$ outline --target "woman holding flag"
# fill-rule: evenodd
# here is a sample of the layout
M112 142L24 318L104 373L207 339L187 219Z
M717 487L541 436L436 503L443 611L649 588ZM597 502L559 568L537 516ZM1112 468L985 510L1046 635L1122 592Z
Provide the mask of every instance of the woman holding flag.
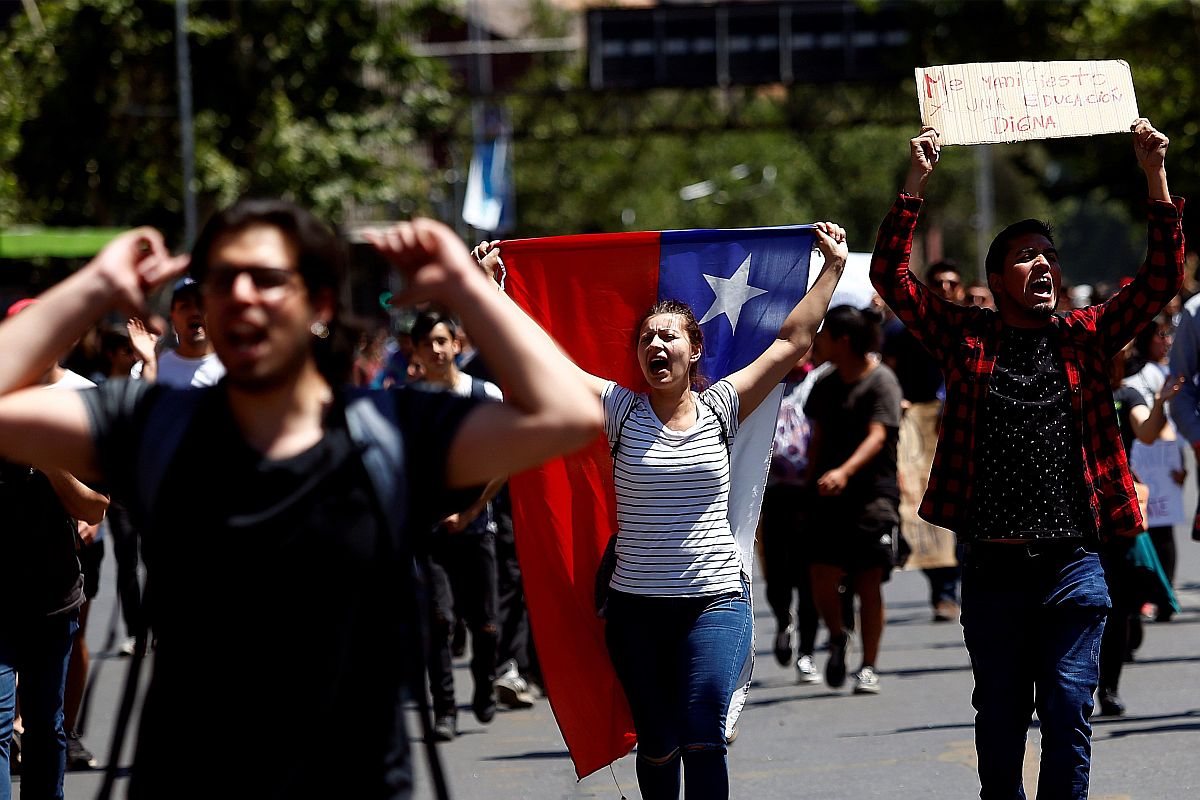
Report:
M728 797L727 743L730 735L729 712L736 690L747 683L752 649L752 619L746 566L729 525L730 471L729 447L741 423L753 412L809 348L848 258L844 230L832 222L815 225L816 244L826 260L820 276L786 317L775 338L751 363L710 386L698 370L704 346L700 326L688 304L666 299L649 308L634 331L638 365L647 387L639 392L584 372L584 381L604 403L606 437L611 448L617 511L616 560L606 607L608 650L631 709L638 741L636 768L642 796L648 800L675 800L679 795L682 762L687 800ZM497 242L483 242L474 251L486 270L501 262Z

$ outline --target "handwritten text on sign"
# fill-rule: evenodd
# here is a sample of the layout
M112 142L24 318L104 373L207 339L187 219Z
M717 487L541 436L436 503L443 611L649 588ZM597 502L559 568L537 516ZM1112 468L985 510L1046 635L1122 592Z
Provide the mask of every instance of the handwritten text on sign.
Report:
M1139 116L1130 69L1125 61L1004 62L936 66L915 69L922 123L938 130L943 144L979 144L1091 135L1127 131Z

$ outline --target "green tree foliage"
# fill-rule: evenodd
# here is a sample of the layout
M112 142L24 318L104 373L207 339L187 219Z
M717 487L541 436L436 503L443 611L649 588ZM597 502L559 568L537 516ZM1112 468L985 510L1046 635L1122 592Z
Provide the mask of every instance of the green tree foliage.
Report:
M875 229L907 168L907 139L920 129L915 86L910 76L888 84L661 90L631 96L587 91L582 58L557 55L545 59L526 77L525 92L504 99L518 122L516 147L519 233L537 235L579 231L781 224L833 218L847 226L853 249L871 249ZM924 0L909 4L910 29L922 64L1025 60L1125 59L1132 65L1141 111L1172 137L1170 168L1173 190L1187 194L1200 172L1195 94L1200 66L1200 4L1186 0ZM1055 221L1070 278L1076 282L1110 280L1132 269L1144 247L1143 205L1145 186L1126 137L1117 135L993 146L996 227L1030 215ZM975 148L948 148L931 187L921 230L937 229L944 254L958 259L969 276L978 260ZM535 32L553 36L563 25L542 3ZM711 180L713 191L691 201L679 196L682 187ZM774 167L774 182L760 180L765 167Z
M288 3L213 2L190 4L189 34L194 88L197 183L205 210L247 193L289 196L336 220L355 205L381 206L399 214L426 208L430 187L420 142L447 124L451 96L447 74L439 62L410 57L402 43L426 24L436 2L390 5L332 0L298 0ZM182 195L174 33L175 3L158 0L64 0L39 5L45 30L39 31L20 13L0 36L0 223L21 221L60 225L152 223L176 231L180 226Z

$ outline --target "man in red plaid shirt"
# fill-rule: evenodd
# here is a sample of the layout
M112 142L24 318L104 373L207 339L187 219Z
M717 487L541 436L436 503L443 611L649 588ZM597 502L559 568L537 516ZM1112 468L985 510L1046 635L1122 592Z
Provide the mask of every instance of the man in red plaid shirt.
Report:
M961 619L975 679L976 741L983 800L1023 798L1022 767L1028 725L1036 707L1043 737L1038 797L1086 798L1089 784L1092 696L1098 685L1098 651L1109 599L1097 551L1100 541L1128 540L1143 528L1107 378L1110 359L1178 293L1183 268L1182 200L1169 195L1165 167L1168 139L1143 118L1132 125L1135 154L1149 186L1148 256L1132 282L1103 304L1058 314L1062 271L1048 224L1026 219L1000 231L986 257L987 279L998 310L953 305L927 289L908 269L912 239L925 185L940 158L938 132L928 127L910 142L911 167L903 189L880 229L870 271L875 289L941 365L946 378L946 400L936 454L920 516L955 531L966 546Z

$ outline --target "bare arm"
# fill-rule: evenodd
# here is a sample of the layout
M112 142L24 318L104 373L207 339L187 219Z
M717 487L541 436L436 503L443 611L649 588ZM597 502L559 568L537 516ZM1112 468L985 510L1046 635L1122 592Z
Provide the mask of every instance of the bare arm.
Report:
M507 477L496 477L484 489L479 498L466 508L445 518L442 522L448 533L458 533L465 529L467 525L481 514L488 504L499 492L507 480Z
M774 342L753 362L727 377L739 395L739 421L744 421L758 406L811 346L816 331L827 310L831 297L844 269L848 253L844 230L832 222L823 222L816 225L817 244L825 258L825 264L816 281L784 321Z
M1167 418L1166 407L1175 397L1180 392L1184 379L1177 376L1170 376L1156 395L1153 406L1149 408L1143 405L1135 406L1130 413L1130 417L1135 437L1144 444L1151 445L1158 439L1166 424Z
M97 525L103 520L109 504L109 498L105 495L95 491L64 470L52 469L44 472L67 513L74 518L89 525Z
M869 422L867 435L847 460L840 466L828 471L817 480L818 491L822 495L839 495L845 488L850 478L860 470L881 452L886 441L887 427L878 421Z
M479 264L489 279L495 280L496 270L504 267L498 241L485 241L479 243L472 252ZM592 374L579 367L564 354L577 376L597 397L601 397L605 388L610 381L606 379ZM534 326L539 334L544 337L551 346L561 350L558 345L537 323L533 322ZM505 299L515 307L520 314L526 313L516 305L507 294L502 293Z
M365 238L407 278L407 289L396 301L405 305L429 300L443 303L460 316L488 364L505 389L505 403L482 405L468 414L453 438L447 457L447 484L453 487L478 485L531 467L584 446L600 432L603 418L598 395L581 379L578 370L538 327L489 282L461 241L443 224L420 218L384 231L371 232Z
M107 245L88 265L41 295L38 302L0 325L0 384L0 457L19 463L32 464L46 471L58 467L85 481L99 478L84 404L76 392L25 390L62 352L66 352L85 331L112 309L139 314L147 291L179 275L187 267L187 259L170 257L159 232L144 228L123 233Z
M157 382L157 354L156 345L159 338L147 329L142 319L137 317L131 317L127 323L127 328L131 347L142 363L140 378L147 382Z

